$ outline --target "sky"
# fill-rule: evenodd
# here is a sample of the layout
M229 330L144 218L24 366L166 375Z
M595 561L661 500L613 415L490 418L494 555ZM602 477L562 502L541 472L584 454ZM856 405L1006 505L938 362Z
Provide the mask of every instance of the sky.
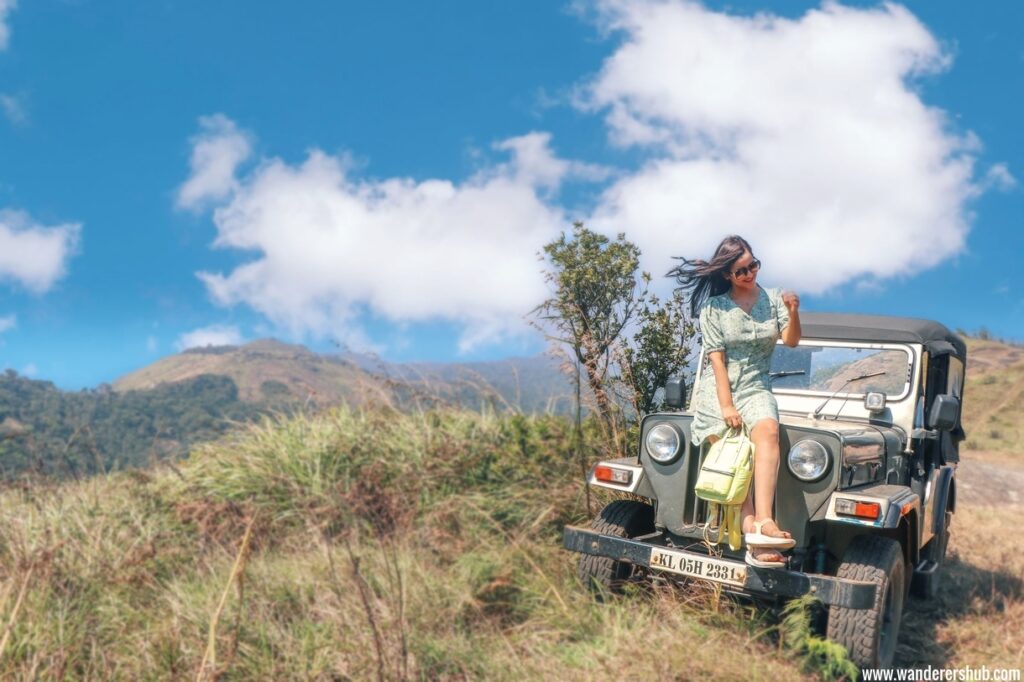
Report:
M1024 341L1024 193L1024 3L918 0L905 3L689 2L663 0L351 2L0 0L0 366L72 390L96 386L184 348L275 337L325 351L371 351L390 361L472 361L541 353L546 341L526 323L526 314L546 297L540 249L578 220L609 236L622 232L639 247L655 293L671 292L673 256L709 257L722 237L735 232L748 239L763 264L759 282L800 292L803 309L935 318L950 327Z

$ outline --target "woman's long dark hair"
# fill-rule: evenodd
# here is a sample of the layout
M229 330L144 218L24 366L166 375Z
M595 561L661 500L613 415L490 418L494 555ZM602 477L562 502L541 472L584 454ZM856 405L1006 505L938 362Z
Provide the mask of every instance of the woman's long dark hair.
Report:
M744 252L753 252L748 242L738 235L729 235L719 244L711 260L690 260L683 257L675 257L683 262L668 272L666 276L674 276L679 284L678 288L686 292L689 299L691 316L696 319L702 306L709 297L728 292L731 286L725 276L730 273L735 262L741 258Z

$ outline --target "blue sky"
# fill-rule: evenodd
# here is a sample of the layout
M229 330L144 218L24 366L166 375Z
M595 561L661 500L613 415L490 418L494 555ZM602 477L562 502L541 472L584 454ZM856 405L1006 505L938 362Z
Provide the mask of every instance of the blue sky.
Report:
M1024 290L1016 266L1024 253L1022 222L1024 11L1019 3L911 2L896 6L790 2L681 4L630 0L485 2L243 3L0 0L0 248L0 365L72 389L95 386L191 344L275 336L329 351L343 344L394 360L474 360L538 353L545 344L521 317L544 294L536 255L543 243L577 218L610 235L622 229L644 249L644 266L660 276L674 255L703 255L731 230L746 235L765 264L761 281L801 291L804 308L932 317L954 326L1024 340Z

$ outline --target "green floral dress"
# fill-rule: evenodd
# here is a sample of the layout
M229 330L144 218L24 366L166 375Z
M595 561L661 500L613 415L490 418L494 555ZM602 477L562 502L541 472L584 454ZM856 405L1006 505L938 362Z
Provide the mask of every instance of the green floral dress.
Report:
M717 394L716 378L706 353L724 350L733 401L746 426L751 429L760 419L769 418L778 419L777 403L772 393L769 373L771 357L780 334L789 324L789 313L782 301L780 289L765 290L759 287L759 297L749 314L736 304L728 293L710 297L701 310L699 318L705 357L698 389L692 404L695 417L692 427L692 442L698 446L710 435L724 436L728 430L722 416Z

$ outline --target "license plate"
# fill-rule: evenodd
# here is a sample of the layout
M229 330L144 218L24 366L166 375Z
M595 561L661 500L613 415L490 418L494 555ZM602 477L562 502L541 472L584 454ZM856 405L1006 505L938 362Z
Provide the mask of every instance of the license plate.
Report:
M652 548L649 565L653 568L683 575L741 587L744 585L746 576L746 565L742 563L705 557L697 557L688 553L659 548Z

